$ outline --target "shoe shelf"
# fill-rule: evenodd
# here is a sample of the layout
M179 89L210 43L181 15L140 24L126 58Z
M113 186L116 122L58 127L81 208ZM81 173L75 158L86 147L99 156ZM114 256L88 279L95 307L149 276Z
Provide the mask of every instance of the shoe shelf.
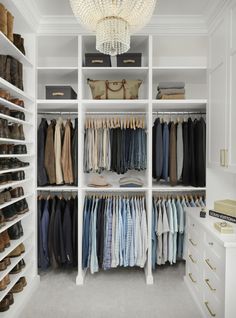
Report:
M17 216L13 221L7 222L6 221L6 225L1 228L0 229L0 233L4 232L6 230L18 222L21 221L26 218L30 216L32 216L32 210L31 212L29 211L27 212L26 212L23 214ZM1 275L1 271L0 273Z
M16 158L14 157L19 158L26 158L34 156L35 155L29 154L2 154L0 155L0 159L3 158ZM4 169L2 173L5 173Z
M27 198L33 195L32 193L28 194L27 194L23 196L16 198L12 199L12 200L1 205L0 206L1 209L11 205L25 198ZM0 228L0 232L2 232L1 230Z
M61 186L49 186L41 187L37 187L37 191L52 191L56 192L65 191L78 191L78 187L76 186L68 186L65 185Z
M11 116L10 116L0 113L0 118L3 119L10 121L8 122L16 123L20 124L33 126L33 123L30 123L30 122L18 119Z
M28 144L33 143L32 141L24 140L15 139L5 138L0 138L0 142L4 143L17 144Z
M34 103L34 98L30 96L26 93L18 88L7 81L0 77L0 88L9 92L12 97L15 98L23 99L25 101L30 103Z
M0 104L4 106L9 108L11 110L15 110L30 114L32 114L32 111L29 110L24 107L19 106L3 98L0 98Z
M1 291L0 294L0 301L2 301L2 300L13 287L16 284L20 277L23 277L27 271L31 269L32 266L29 262L29 265L26 264L25 268L23 269L22 270L20 273L9 275L10 277L10 283L5 290Z
M31 179L32 178L27 178L27 179L16 181L1 185L0 186L0 191L6 188L20 186L25 183L30 181Z
M32 166L28 166L24 167L16 168L4 170L0 170L0 174L2 174L16 172L24 170L24 171L28 170L32 168Z
M1 54L5 55L9 55L15 58L23 64L28 67L33 67L33 65L30 61L15 45L1 32L0 33L0 40Z
M33 234L33 232L28 230L27 232L26 230L24 234L20 239L16 240L12 240L10 241L11 245L7 248L6 248L4 252L0 253L0 261L1 261L18 246L18 245L22 243L27 239Z
M24 253L17 257L12 257L11 259L11 263L5 270L0 272L0 280L2 280L16 265L31 251L32 247L31 245Z

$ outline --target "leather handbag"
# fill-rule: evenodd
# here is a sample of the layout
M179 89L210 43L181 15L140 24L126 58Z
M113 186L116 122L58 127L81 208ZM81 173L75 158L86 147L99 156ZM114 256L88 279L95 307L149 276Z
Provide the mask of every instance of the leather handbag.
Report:
M90 87L93 99L138 99L139 86L140 87L142 83L142 81L140 80L127 80L123 79L122 81L118 81L98 80L92 80L88 79L88 83Z

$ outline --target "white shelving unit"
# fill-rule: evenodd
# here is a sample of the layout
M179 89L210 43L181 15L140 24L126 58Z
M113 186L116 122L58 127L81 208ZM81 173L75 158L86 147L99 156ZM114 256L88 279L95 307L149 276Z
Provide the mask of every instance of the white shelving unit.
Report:
M2 1L9 10L14 9L15 22L17 20L17 32L23 35L27 55L23 55L15 46L12 42L8 40L4 34L0 32L0 53L4 55L11 55L23 64L23 74L24 92L2 78L0 78L0 88L9 92L12 98L18 98L24 100L24 107L21 107L7 100L0 98L0 104L12 110L20 111L25 113L25 121L1 114L0 118L6 120L10 123L22 124L26 140L20 140L0 138L0 144L27 145L27 154L14 154L0 155L0 160L9 158L17 158L22 161L29 162L29 166L25 167L1 170L0 174L11 173L21 171L25 171L25 180L15 181L0 185L0 191L10 187L14 188L19 187L23 187L24 191L24 195L14 199L1 205L0 209L10 206L23 199L26 199L29 207L29 211L22 215L18 215L14 220L7 222L0 230L0 234L21 220L24 235L17 240L10 240L10 246L0 253L0 260L2 260L22 242L25 247L25 253L15 258L11 258L11 265L4 271L0 272L0 281L4 278L23 257L27 266L21 272L15 275L10 275L10 283L5 290L0 293L0 301L4 298L21 276L25 276L27 280L27 287L18 295L14 294L14 303L6 313L1 313L1 317L14 317L19 310L25 303L29 296L39 283L39 278L37 270L37 259L36 255L37 245L36 216L36 173L35 150L35 91L36 87L35 78L35 57L36 39L35 35L29 28L23 17L13 5L7 1Z
M199 188L179 186L173 187L155 184L152 179L152 131L153 115L159 111L199 111L206 112L207 98L207 86L206 82L207 70L207 46L206 37L197 35L193 37L181 36L171 37L171 42L162 36L136 35L131 37L131 47L130 52L142 52L142 67L117 67L115 58L111 58L112 67L85 67L84 58L86 53L95 53L95 36L91 35L74 36L70 35L38 35L38 57L37 70L38 88L37 105L38 119L44 117L43 112L55 112L55 118L62 112L78 112L78 131L79 149L78 178L79 182L78 187L68 186L54 186L38 187L37 191L52 191L56 192L65 191L77 193L78 197L78 275L75 283L80 285L84 283L86 272L82 268L82 238L83 206L84 196L88 193L100 192L115 193L143 193L146 198L149 234L147 263L144 272L147 284L153 284L151 261L151 223L152 195L160 192L205 191L205 188ZM137 113L143 113L146 120L148 143L148 157L147 170L136 174L144 179L144 188L120 188L118 182L119 176L111 172L104 173L113 187L107 188L93 188L86 186L89 182L89 176L83 172L83 136L85 118L89 114L119 114L120 112ZM87 78L96 79L139 79L143 80L138 100L93 100L87 82ZM186 82L186 100L156 100L157 85L159 81L174 81L177 80ZM78 94L78 100L45 100L45 85L49 84L62 83L66 80L66 85L71 85ZM47 118L52 119L53 114L49 114Z

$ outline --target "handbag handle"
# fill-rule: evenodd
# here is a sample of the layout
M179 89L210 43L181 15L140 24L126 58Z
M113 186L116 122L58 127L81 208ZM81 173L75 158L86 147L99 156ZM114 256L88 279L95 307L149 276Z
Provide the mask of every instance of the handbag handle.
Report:
M106 93L106 99L108 99L108 90L112 91L113 92L117 92L121 90L122 88L123 90L123 99L126 99L125 85L126 81L124 78L121 83L121 87L117 89L113 89L109 87L109 81L107 80L105 81ZM112 82L115 83L119 83L117 82Z

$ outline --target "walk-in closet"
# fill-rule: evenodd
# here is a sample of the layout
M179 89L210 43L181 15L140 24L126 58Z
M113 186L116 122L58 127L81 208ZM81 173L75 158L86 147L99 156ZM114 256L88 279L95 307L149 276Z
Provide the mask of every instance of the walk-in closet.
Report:
M152 0L96 1L64 0L1 0L0 5L0 317L59 317L157 317L236 318L236 307L233 295L236 285L234 265L236 261L236 149L235 143L236 95L234 88L236 81L236 0Z

